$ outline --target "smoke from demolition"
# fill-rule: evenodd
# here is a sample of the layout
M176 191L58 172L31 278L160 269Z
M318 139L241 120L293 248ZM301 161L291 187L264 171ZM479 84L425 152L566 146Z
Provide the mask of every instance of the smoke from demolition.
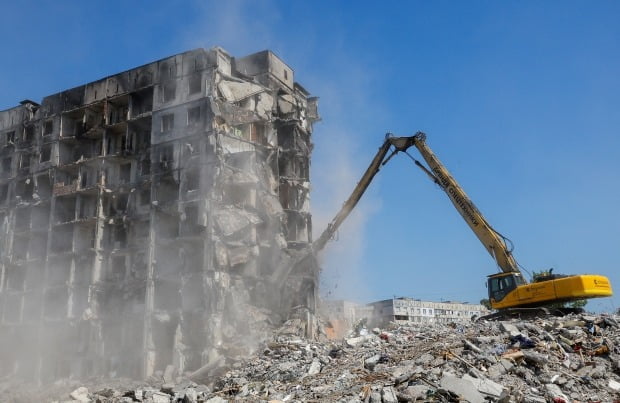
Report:
M293 70L269 50L238 59L218 48L189 51L44 98L40 104L27 100L0 115L0 376L20 378L46 385L60 379L100 376L143 379L171 367L198 380L230 358L250 354L269 329L296 314L312 333L318 272L314 261L299 261L312 240L309 201L309 176L312 124L318 120L317 100L295 81Z

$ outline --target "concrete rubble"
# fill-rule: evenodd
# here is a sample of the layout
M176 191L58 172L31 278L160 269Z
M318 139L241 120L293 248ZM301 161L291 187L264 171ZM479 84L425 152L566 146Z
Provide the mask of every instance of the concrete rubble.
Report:
M383 329L360 329L341 340L306 339L302 320L290 319L261 345L257 353L246 359L226 359L220 367L199 379L189 380L189 373L179 374L172 368L156 373L143 383L115 381L116 385L106 386L104 382L88 384L67 384L65 395L53 397L49 391L40 401L74 402L79 401L104 402L212 402L254 401L269 402L308 401L369 402L373 403L426 401L455 402L620 402L620 329L616 316L572 315L567 317L456 324L434 324L396 325ZM0 384L0 401L20 402L18 390Z

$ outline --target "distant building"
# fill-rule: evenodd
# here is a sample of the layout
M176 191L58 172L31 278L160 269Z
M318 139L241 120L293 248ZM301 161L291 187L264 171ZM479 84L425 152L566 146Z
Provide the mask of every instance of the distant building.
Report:
M324 316L331 320L337 320L352 324L359 320L366 318L371 325L384 326L391 322L402 324L413 323L438 323L469 322L473 316L480 316L489 312L483 305L449 301L443 302L424 301L405 297L400 297L370 303L364 305L349 301L342 300L324 301L322 304Z
M439 323L462 322L470 321L473 316L480 316L485 314L489 311L482 305L449 301L443 302L437 302L425 301L404 297L390 299L379 301L368 304L373 307L373 312L372 317L374 322L381 324L385 324L392 321L398 323Z

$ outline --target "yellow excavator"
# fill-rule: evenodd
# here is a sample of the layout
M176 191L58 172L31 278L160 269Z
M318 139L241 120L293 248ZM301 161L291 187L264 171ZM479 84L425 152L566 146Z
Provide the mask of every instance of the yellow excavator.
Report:
M487 286L491 307L500 311L495 315L502 316L508 313L523 313L529 309L540 310L546 306L590 298L607 297L612 296L612 288L607 277L593 274L571 275L553 274L551 269L546 275L537 277L533 283L527 283L520 270L517 262L513 256L510 242L490 225L456 181L426 143L426 134L419 132L412 137L413 143L430 168L425 167L422 163L412 158L417 166L421 168L447 195L457 210L499 266L502 272L488 276ZM558 308L562 313L570 312L570 308Z
M513 255L510 241L491 226L449 172L432 151L426 142L426 135L420 131L413 136L407 137L395 137L389 134L350 196L337 214L320 236L311 246L315 254L321 251L332 237L360 199L374 177L382 167L398 152L405 152L447 195L457 210L496 262L502 272L488 276L487 286L490 304L497 312L483 318L488 319L496 319L515 314L538 313L551 313L546 307L572 301L601 297L612 296L612 290L608 277L592 274L570 275L553 274L550 270L547 275L538 277L531 284L525 280ZM428 165L428 167L406 152L411 145L416 147ZM569 313L572 308L555 308L552 313Z

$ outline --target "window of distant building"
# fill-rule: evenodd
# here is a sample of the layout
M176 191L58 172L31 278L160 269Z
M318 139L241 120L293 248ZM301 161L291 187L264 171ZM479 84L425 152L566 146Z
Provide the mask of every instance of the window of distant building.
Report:
M10 131L6 133L6 145L13 144L15 143L15 131Z
M51 144L46 144L41 147L40 160L40 162L46 162L50 161L52 148Z
M201 74L195 74L188 77L188 91L190 95L198 93L200 93L202 88L201 89L202 79Z
M164 114L166 115L162 115L161 126L161 131L163 132L167 132L173 130L174 124L174 114Z
M27 126L24 131L23 136L23 141L26 143L31 143L34 141L35 137L35 127L33 126Z
M30 155L24 153L20 155L19 167L23 169L29 168L30 166Z
M54 125L53 124L53 120L48 120L47 122L46 120L43 126L43 135L44 137L49 136L52 134Z
M200 106L197 106L192 108L188 109L187 114L187 125L190 126L195 126L199 124L200 120Z
M162 100L164 103L167 102L174 100L176 95L176 82L168 82L163 85L163 87L162 92L163 90Z
M11 169L11 162L12 158L10 157L6 157L2 159L1 167L3 173L10 173Z

